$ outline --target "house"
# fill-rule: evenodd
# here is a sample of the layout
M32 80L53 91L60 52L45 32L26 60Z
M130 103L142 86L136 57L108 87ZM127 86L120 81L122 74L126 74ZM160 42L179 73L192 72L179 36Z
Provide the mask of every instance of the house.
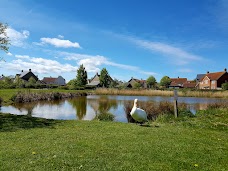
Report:
M96 87L101 87L100 81L99 78L100 76L97 72L96 74L93 78L89 79L88 80L88 84L85 86L91 87L98 88Z
M20 74L16 74L16 78L17 77L23 80L24 81L28 82L31 77L33 77L37 82L38 80L38 76L35 75L31 70L30 68L29 71L23 71L22 69Z
M147 88L147 85L146 80L140 79L142 80L138 79L132 77L127 83L126 86L128 88L133 88L136 83L139 83L142 88Z
M197 74L196 79L196 83L197 83L207 74Z
M44 77L42 81L43 82L47 84L48 85L55 85L62 86L66 85L66 81L65 80L62 76L58 76L57 78L51 77Z
M216 72L212 73L207 72L207 74L203 77L201 79L196 86L200 89L221 89L221 85L226 82L228 82L228 75L227 70L225 67L224 71L220 72Z
M196 84L196 81L185 81L187 82L183 83L183 88L195 88Z
M88 79L88 84L86 86L91 88L95 88L103 86L100 84L100 74L96 73L95 76L90 79ZM109 85L110 85L112 81L113 83L113 80L109 75Z
M179 78L170 78L171 82L169 86L169 88L183 88L184 83L188 82L187 81L187 78L181 78L177 77Z

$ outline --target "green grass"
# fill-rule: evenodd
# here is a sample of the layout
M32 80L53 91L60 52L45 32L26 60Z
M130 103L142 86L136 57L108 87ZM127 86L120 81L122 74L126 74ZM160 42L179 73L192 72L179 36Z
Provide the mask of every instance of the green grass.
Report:
M161 171L196 170L211 170L218 171L227 170L228 166L228 144L227 123L228 109L215 109L210 114L206 111L199 113L197 117L172 119L167 122L159 122L159 119L149 127L140 126L135 124L111 122L91 121L78 121L74 120L68 121L62 121L33 118L26 116L16 116L8 114L0 114L1 118L0 127L0 156L1 160L0 165L0 170L40 170L83 170L87 171L118 170L128 170L132 171L145 170ZM214 123L221 123L222 127L215 126Z

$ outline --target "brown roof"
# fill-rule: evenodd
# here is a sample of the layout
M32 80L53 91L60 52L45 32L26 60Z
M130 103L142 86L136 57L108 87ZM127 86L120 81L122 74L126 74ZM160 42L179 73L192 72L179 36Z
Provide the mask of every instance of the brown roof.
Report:
M196 84L196 82L192 81L188 81L184 83L183 86L185 88L195 88Z
M57 78L48 77L44 77L42 81L44 81L46 83L55 82L55 81Z
M178 84L182 84L186 82L187 80L187 78L170 78L171 80L171 84L175 84L174 83Z
M202 78L201 77L201 82L205 77L206 76L211 80L218 80L221 76L225 74L227 72L222 71L224 72L220 72L208 73Z

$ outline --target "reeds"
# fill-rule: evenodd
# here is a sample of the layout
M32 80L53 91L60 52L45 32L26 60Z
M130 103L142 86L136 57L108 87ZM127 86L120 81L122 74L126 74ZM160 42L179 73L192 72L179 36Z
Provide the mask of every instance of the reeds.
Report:
M95 90L94 91L95 94L110 95L133 95L131 96L135 95L148 96L173 96L173 91L156 90L149 90L141 89L143 90L129 89L115 89L107 88L109 89L105 88L99 88Z
M95 90L94 89L94 93L98 95L100 94L105 95L128 95L135 96L133 95L150 96L173 96L173 90L154 90L142 89L138 90L134 89L123 89L99 88ZM179 89L178 92L178 96L193 97L204 97L223 98L228 98L228 91L212 90L206 90L208 91L202 90Z
M165 101L163 102L158 102L154 103L154 102L149 101L147 102L140 102L138 103L138 107L142 109L147 113L149 121L150 120L156 120L157 117L161 115L173 115L174 117L174 104L170 102ZM125 114L127 118L128 122L135 122L133 118L131 117L130 112L133 106L133 105L132 101L126 101L125 103L124 101L124 106ZM180 113L188 113L189 115L189 110L186 103L179 103L178 105Z

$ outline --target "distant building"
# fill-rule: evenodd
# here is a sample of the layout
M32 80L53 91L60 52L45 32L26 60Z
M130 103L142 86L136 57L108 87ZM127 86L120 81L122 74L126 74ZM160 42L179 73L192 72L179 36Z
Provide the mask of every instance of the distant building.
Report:
M86 86L91 88L95 88L102 87L102 85L100 83L100 74L96 73L94 77L90 79L88 79L88 84ZM113 80L109 75L109 86Z
M191 89L195 88L196 84L196 81L185 81L187 82L183 83L183 88L193 88Z
M133 88L136 83L139 83L141 87L146 89L147 87L147 85L146 80L140 79L142 80L138 79L132 77L126 84L126 87L129 88Z
M88 80L88 84L85 86L90 87L95 87L93 88L101 87L100 81L99 78L100 76L97 72L96 75L92 78Z
M187 78L181 78L177 77L179 78L170 78L171 80L171 84L170 82L169 88L183 88L184 87L184 83L188 82L187 81Z
M228 82L228 75L227 70L225 67L224 71L221 72L217 72L209 73L209 70L205 76L201 78L201 79L196 86L197 87L200 89L221 89L221 85L224 83Z
M16 77L18 77L23 80L23 81L28 82L31 77L33 77L37 82L38 80L38 76L35 75L31 70L30 68L29 71L23 71L22 69L20 74L16 74Z
M47 84L48 85L55 85L62 86L66 85L66 81L65 80L62 76L58 76L57 78L51 77L44 77L42 81L43 82Z

